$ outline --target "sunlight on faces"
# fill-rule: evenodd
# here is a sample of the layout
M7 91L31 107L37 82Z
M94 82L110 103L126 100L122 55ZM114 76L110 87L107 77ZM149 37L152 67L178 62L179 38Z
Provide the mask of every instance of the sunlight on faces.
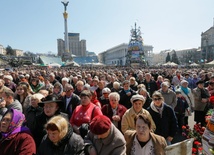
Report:
M140 119L137 119L136 122L136 133L139 140L143 139L147 137L148 137L148 136L150 132L150 130L148 124L145 123L144 120Z
M135 100L137 101L133 101L133 107L136 113L139 113L142 109L143 105L143 101L139 100Z
M82 96L81 99L81 104L83 105L87 105L91 102L89 97L87 96Z
M9 112L2 118L1 123L1 127L0 128L1 132L7 132L8 130L8 128L11 122L12 118L12 114L13 113Z
M35 98L31 98L31 106L35 108L38 106L39 100Z
M119 101L116 97L112 96L109 98L109 99L111 107L114 109L118 106L119 102Z
M153 99L154 105L158 107L161 107L163 100L163 99L158 96L154 96Z
M50 103L45 103L44 106L44 112L48 117L49 115L49 117L54 115L55 113L59 108L57 104L58 103L52 102Z
M23 90L22 86L18 86L16 90L16 91L18 95L22 95L24 92L24 88Z
M58 93L60 92L61 88L57 86L53 88L53 92L57 94Z
M186 82L185 82L181 85L184 87L188 87L188 83Z
M60 141L60 132L57 130L51 131L53 130L47 130L47 133L50 140L54 143L56 143Z
M130 84L129 83L125 83L123 86L124 90L128 90L130 86Z

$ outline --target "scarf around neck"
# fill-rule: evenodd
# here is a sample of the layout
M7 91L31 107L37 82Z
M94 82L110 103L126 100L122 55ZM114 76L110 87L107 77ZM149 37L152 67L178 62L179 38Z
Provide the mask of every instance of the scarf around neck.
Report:
M181 90L187 95L190 93L188 88L186 87L181 86Z

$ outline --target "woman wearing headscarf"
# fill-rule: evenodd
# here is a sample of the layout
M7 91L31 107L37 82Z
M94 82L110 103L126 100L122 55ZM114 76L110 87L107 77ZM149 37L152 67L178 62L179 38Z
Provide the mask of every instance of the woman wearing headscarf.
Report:
M193 111L195 104L194 97L192 92L190 88L188 88L188 81L184 80L182 80L180 84L181 84L180 88L177 89L181 92L182 95L186 100L191 110L192 111ZM185 112L184 123L186 125L188 125L188 116L191 116L191 113Z
M1 138L0 139L0 154L3 155L31 155L36 154L36 148L35 143L33 139L30 134L30 132L28 128L23 126L22 125L25 120L25 116L19 111L15 109L9 109L2 118L1 122L0 123L0 129L1 135L0 133Z
M80 136L73 132L73 131L70 124L69 123L64 117L60 116L54 116L49 120L45 126L47 133L44 137L39 147L37 155L55 155L53 154L62 155L68 154L77 155L84 155L84 142L82 138Z

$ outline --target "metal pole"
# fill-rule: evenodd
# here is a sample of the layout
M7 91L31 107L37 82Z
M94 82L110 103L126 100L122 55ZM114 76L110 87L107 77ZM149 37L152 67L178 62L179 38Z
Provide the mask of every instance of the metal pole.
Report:
M66 12L69 1L65 2L62 1L62 3L64 6L64 11L63 15L64 19L64 27L65 31L64 34L65 46L65 50L63 55L67 58L65 59L70 59L71 58L71 54L69 50L69 46L68 33L67 23L68 13Z

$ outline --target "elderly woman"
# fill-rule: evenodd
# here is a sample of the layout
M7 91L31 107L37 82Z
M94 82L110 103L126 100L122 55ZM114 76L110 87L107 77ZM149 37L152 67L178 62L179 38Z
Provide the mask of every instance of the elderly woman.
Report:
M177 129L177 120L173 109L168 105L164 102L164 99L161 93L157 91L155 91L152 96L152 100L153 100L148 110L151 115L153 120L154 120L156 127L155 133L162 136L166 139L168 145L170 145L172 140L176 133Z
M48 121L45 127L46 131L47 129L47 133L44 137L39 147L37 155L50 155L57 154L62 155L66 154L79 155L83 155L84 153L84 144L83 140L80 136L73 132L73 131L69 123L64 117L60 116L54 116Z
M183 80L179 83L181 84L180 88L177 89L181 92L182 95L186 100L191 110L192 111L193 111L195 104L194 97L192 92L190 88L188 88L188 81L184 80ZM191 116L191 113L189 113L185 112L184 124L187 125L188 125L188 117Z
M119 82L115 81L113 84L113 89L112 87L111 92L119 92L122 88Z
M143 96L145 98L145 102L143 106L144 109L147 109L150 105L152 101L152 100L149 94L146 89L142 87L142 89L141 87L138 91L138 94Z
M25 116L20 111L13 109L9 109L2 118L1 122L0 123L0 130L1 134L0 143L0 154L3 155L31 155L36 154L36 148L35 143L33 139L29 133L30 133L29 129L26 127L22 126L22 125L25 120Z
M100 108L92 103L91 100L92 95L90 91L88 90L83 90L80 95L81 101L81 105L77 106L73 112L72 116L71 117L70 122L73 128L75 133L80 134L80 133L79 129L82 124L85 123L89 124L94 117L98 115L102 115L102 112Z
M39 106L38 105L39 102L41 102L41 99L45 97L42 94L38 93L37 93L31 96L31 103L30 107L28 107L24 114L25 114L26 118L26 125L32 132L33 130L34 124L36 117L36 116L40 115L43 111L43 108Z
M101 104L101 107L107 104L109 104L109 95L111 92L112 91L108 88L104 88L103 90L102 88L102 96L99 98L98 98Z
M123 116L127 109L123 105L119 104L120 97L118 93L116 92L114 92L109 94L109 98L110 104L107 104L102 107L103 116L104 115L106 115L117 128L121 131L121 121Z
M121 127L122 132L124 133L128 130L135 130L135 126L134 119L138 114L143 114L148 116L152 123L152 129L154 132L156 127L149 112L143 108L143 106L145 102L145 98L141 95L137 94L138 95L133 95L131 99L132 107L126 111L122 118Z
M165 149L167 145L165 140L164 137L157 135L151 132L152 130L151 120L145 115L141 114L139 114L135 119L135 127L136 131L129 131L125 132L125 136L124 134L127 144L126 142L127 152L126 150L127 155L138 155L143 154L146 152L148 154L160 155L164 155L165 153Z
M37 116L36 117L34 124L33 131L32 131L37 147L38 147L43 137L46 133L44 126L50 118L57 115L61 115L67 119L69 119L68 118L67 114L59 112L62 106L63 102L55 96L53 95L49 95L45 98L42 98L41 101L43 101L37 104L42 107L43 107L43 112Z

